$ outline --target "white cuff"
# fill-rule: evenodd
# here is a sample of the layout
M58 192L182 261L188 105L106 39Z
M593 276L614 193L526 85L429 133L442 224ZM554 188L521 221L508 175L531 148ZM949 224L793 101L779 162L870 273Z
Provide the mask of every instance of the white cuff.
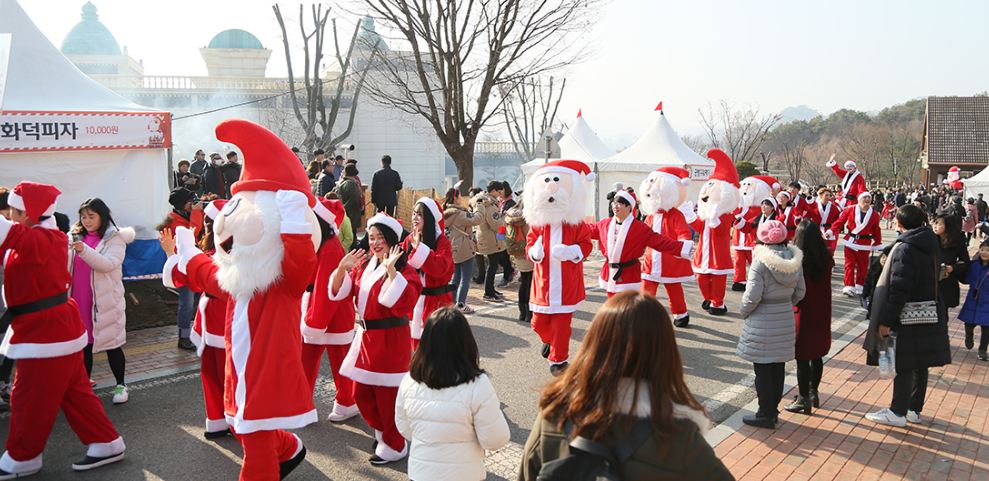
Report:
M162 282L165 287L173 288L177 288L173 280L172 271L176 268L179 261L179 256L174 254L169 256L163 268L162 275Z
M93 443L88 445L87 456L96 457L107 457L117 455L125 451L125 445L121 437L119 437L108 443Z
M12 458L6 450L0 458L0 469L12 474L33 472L41 469L42 465L42 454L40 454L34 458L23 461L17 461Z
M351 293L353 287L353 283L349 276L350 275L345 275L344 280L335 296L332 291L332 285L328 290L329 299L335 301L341 301L347 298ZM336 269L331 275L331 280L336 274Z
M826 164L826 167L830 167L829 168L837 165L837 161L832 159L833 160L829 160Z
M398 272L394 281L390 280L386 281L378 297L379 303L388 308L392 308L397 303L408 284L407 280Z
M184 274L187 274L187 266L189 262L194 258L199 255L206 255L197 249L193 249L191 250L186 250L179 255L178 266L179 271Z
M3 244L6 239L13 224L13 223L0 216L0 244Z
M313 225L307 222L302 223L289 221L282 221L280 224L280 234L298 234L311 235L313 231Z
M692 249L694 244L692 240L683 240L680 255L679 257L686 259L690 259L690 253Z
M421 242L419 242L416 248L408 258L408 264L417 269L420 269L427 259L431 251L428 246Z
M321 336L325 333L326 329L317 329L309 326L303 321L301 324L301 333L305 339L305 337L316 337Z

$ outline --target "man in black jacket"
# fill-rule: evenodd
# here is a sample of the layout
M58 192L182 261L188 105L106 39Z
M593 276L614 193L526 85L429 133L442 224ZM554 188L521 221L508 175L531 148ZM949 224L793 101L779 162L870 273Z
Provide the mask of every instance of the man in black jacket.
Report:
M983 199L983 194L977 194L977 199L975 203L977 210L977 222L984 222L986 219L987 210L989 210L989 205Z
M334 190L335 184L335 178L333 172L333 162L324 159L321 163L321 168L322 170L317 178L317 190L316 195L319 197L323 197L330 192Z
M403 184L399 173L391 168L392 158L388 155L384 155L381 160L382 168L374 173L371 182L371 201L375 206L376 212L384 212L390 216L394 216L397 205L397 192L402 189Z
M232 184L238 181L240 177L242 168L238 161L239 159L237 152L231 151L226 154L227 162L221 165L219 168L223 178L226 199L230 199L232 197L231 190Z
M214 194L223 199L227 198L223 176L220 168L221 158L219 154L214 152L210 154L210 163L204 171L203 182L206 194Z

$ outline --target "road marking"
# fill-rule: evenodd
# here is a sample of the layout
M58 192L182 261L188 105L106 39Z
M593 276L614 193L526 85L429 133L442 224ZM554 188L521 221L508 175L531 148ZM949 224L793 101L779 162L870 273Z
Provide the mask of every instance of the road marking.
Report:
M170 348L173 349L177 349L175 341L154 344L130 348L123 349L125 357L135 355L165 350ZM107 359L105 351L93 355L93 362L106 361Z

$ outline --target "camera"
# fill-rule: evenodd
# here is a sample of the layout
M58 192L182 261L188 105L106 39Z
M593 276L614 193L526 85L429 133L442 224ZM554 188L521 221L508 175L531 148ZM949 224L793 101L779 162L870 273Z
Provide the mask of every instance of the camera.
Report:
M338 149L351 151L355 150L355 146L352 144L342 144L338 146Z

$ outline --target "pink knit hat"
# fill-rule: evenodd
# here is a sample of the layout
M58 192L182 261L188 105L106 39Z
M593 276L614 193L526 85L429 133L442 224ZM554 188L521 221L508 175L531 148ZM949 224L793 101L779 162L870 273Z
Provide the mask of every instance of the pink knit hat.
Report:
M785 226L782 222L775 220L772 220L761 223L757 230L757 239L764 244L770 245L782 243L787 237L787 231Z

